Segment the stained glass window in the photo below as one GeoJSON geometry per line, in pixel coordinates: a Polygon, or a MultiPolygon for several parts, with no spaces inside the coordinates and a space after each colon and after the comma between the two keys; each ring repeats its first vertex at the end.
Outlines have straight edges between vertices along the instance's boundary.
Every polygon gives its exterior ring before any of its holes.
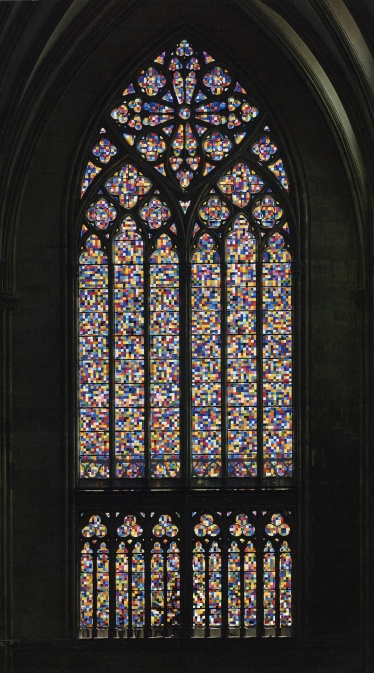
{"type": "Polygon", "coordinates": [[[81,556],[80,583],[80,633],[82,637],[106,637],[110,625],[114,637],[171,637],[182,633],[182,616],[181,573],[183,567],[181,530],[191,524],[192,535],[185,559],[189,563],[185,570],[191,581],[192,614],[188,620],[193,637],[220,637],[226,634],[231,637],[280,636],[290,635],[292,624],[292,543],[291,513],[287,511],[278,512],[233,510],[190,511],[190,523],[184,519],[180,512],[156,513],[147,507],[143,512],[132,510],[132,513],[113,511],[91,515],[82,512],[80,532],[81,556]],[[110,598],[113,594],[113,610],[110,609],[110,598]]]}
{"type": "Polygon", "coordinates": [[[167,637],[180,628],[196,637],[289,635],[292,625],[292,539],[290,510],[269,514],[276,489],[294,488],[293,371],[294,280],[291,267],[298,249],[294,187],[289,178],[285,150],[260,102],[240,83],[232,70],[206,51],[184,39],[154,57],[126,83],[116,99],[106,103],[98,133],[94,134],[83,169],[77,208],[79,376],[78,488],[97,492],[97,513],[82,511],[81,543],[80,634],[92,637],[167,637]],[[144,504],[124,512],[121,497],[134,491],[144,494],[144,504]],[[232,509],[217,508],[213,497],[216,492],[233,499],[232,509]],[[172,496],[163,501],[163,488],[179,494],[180,511],[175,511],[172,496]],[[256,503],[257,493],[266,489],[268,503],[256,503]],[[116,512],[106,500],[112,493],[119,500],[116,512]],[[240,497],[254,509],[239,511],[240,497]],[[184,605],[193,605],[188,615],[184,605]]]}

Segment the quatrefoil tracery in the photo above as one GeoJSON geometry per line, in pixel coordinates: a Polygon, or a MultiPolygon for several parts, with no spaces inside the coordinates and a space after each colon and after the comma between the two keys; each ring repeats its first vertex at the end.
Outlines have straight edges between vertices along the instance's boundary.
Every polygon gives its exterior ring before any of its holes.
{"type": "Polygon", "coordinates": [[[143,529],[141,525],[137,523],[136,516],[132,515],[128,515],[124,517],[124,522],[117,530],[118,535],[121,537],[129,537],[136,538],[141,536],[143,532],[143,529]]]}

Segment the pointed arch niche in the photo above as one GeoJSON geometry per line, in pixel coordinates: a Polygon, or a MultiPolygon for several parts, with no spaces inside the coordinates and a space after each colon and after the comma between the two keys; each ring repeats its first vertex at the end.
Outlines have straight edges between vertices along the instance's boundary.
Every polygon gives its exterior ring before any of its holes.
{"type": "Polygon", "coordinates": [[[77,482],[80,556],[79,631],[80,637],[155,637],[185,634],[197,637],[291,636],[294,626],[292,568],[295,531],[295,417],[293,401],[295,382],[293,322],[295,311],[292,265],[298,250],[295,188],[288,176],[287,154],[265,109],[228,66],[193,42],[184,38],[150,59],[105,109],[85,161],[77,203],[76,260],[79,265],[77,327],[78,406],[77,411],[77,482]],[[90,492],[90,508],[84,506],[90,492]]]}

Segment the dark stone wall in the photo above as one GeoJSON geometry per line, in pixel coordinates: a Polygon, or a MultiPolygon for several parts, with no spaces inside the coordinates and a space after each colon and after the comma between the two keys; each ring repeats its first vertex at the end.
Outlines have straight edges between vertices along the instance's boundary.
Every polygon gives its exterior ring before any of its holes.
{"type": "MultiPolygon", "coordinates": [[[[237,69],[243,80],[252,83],[266,102],[288,148],[298,186],[301,208],[300,224],[301,258],[304,262],[300,297],[299,405],[301,421],[299,462],[301,479],[300,504],[301,519],[298,567],[300,638],[278,642],[133,642],[127,643],[77,642],[68,638],[73,623],[68,610],[75,574],[70,570],[72,537],[69,444],[69,342],[66,263],[71,227],[68,204],[76,158],[85,154],[82,140],[90,123],[92,130],[116,82],[125,85],[138,61],[138,44],[145,52],[182,21],[179,3],[167,3],[167,26],[162,0],[150,4],[146,23],[140,12],[92,37],[91,48],[71,72],[62,90],[50,89],[35,127],[34,143],[19,188],[19,215],[15,249],[16,291],[21,295],[13,316],[13,443],[15,472],[13,486],[14,524],[14,638],[19,640],[12,650],[14,673],[87,673],[95,670],[181,673],[209,671],[240,673],[276,671],[342,673],[359,671],[358,635],[359,589],[360,410],[361,306],[356,292],[360,285],[359,235],[350,183],[337,143],[317,101],[294,63],[256,23],[233,11],[228,19],[219,2],[210,16],[212,50],[237,69]]],[[[207,30],[203,5],[190,2],[190,13],[183,18],[201,35],[207,30]]]]}

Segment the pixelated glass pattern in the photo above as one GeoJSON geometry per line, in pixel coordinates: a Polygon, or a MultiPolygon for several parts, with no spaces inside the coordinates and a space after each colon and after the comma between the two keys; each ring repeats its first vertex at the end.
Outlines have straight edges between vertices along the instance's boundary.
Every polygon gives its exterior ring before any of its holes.
{"type": "Polygon", "coordinates": [[[264,549],[263,562],[263,598],[264,620],[264,627],[276,627],[276,562],[274,549],[271,543],[267,542],[264,549]]]}
{"type": "Polygon", "coordinates": [[[97,629],[107,629],[109,626],[109,551],[104,543],[101,543],[97,553],[97,577],[96,581],[97,595],[97,629]]]}
{"type": "Polygon", "coordinates": [[[259,138],[257,142],[253,145],[252,150],[253,153],[258,156],[261,161],[268,161],[274,155],[277,150],[277,146],[272,141],[269,135],[265,134],[259,138]]]}
{"type": "Polygon", "coordinates": [[[278,535],[285,537],[289,535],[290,531],[290,526],[284,521],[284,517],[281,514],[277,513],[271,516],[271,521],[265,526],[265,530],[266,534],[272,537],[278,535]]]}
{"type": "Polygon", "coordinates": [[[180,599],[180,552],[175,542],[172,542],[167,549],[167,563],[166,567],[167,573],[167,620],[170,625],[178,625],[180,622],[180,612],[181,608],[180,599]]]}
{"type": "Polygon", "coordinates": [[[117,629],[122,630],[127,629],[129,625],[129,569],[128,550],[124,542],[120,542],[117,549],[116,556],[116,625],[117,629]]]}
{"type": "Polygon", "coordinates": [[[145,470],[144,445],[144,294],[143,241],[137,230],[135,221],[128,215],[123,221],[121,229],[114,241],[114,309],[115,381],[115,441],[116,477],[135,478],[144,476],[145,470]]]}
{"type": "Polygon", "coordinates": [[[94,155],[100,162],[100,163],[107,164],[113,156],[114,157],[117,153],[117,147],[106,138],[101,138],[99,142],[95,145],[92,151],[94,155]]]}
{"type": "Polygon", "coordinates": [[[144,627],[145,619],[145,569],[144,550],[140,542],[136,542],[133,548],[132,555],[131,569],[132,573],[131,582],[131,603],[132,625],[133,629],[141,629],[144,627]]]}
{"type": "Polygon", "coordinates": [[[220,627],[222,624],[222,582],[221,551],[217,543],[218,542],[213,542],[209,549],[209,627],[220,627]]]}
{"type": "Polygon", "coordinates": [[[216,196],[212,196],[206,201],[205,201],[199,210],[199,214],[204,223],[209,226],[216,228],[223,224],[230,214],[229,208],[227,206],[221,199],[216,196]]]}
{"type": "Polygon", "coordinates": [[[97,515],[92,515],[89,520],[87,525],[82,529],[82,533],[83,537],[88,537],[86,538],[92,537],[103,538],[107,533],[107,528],[101,521],[101,517],[97,515]]]}
{"type": "Polygon", "coordinates": [[[229,627],[237,627],[241,625],[241,569],[240,548],[236,542],[232,542],[228,551],[228,623],[229,627]]]}
{"type": "Polygon", "coordinates": [[[156,95],[160,89],[161,89],[165,86],[166,82],[165,78],[162,73],[152,66],[141,72],[138,80],[141,88],[147,95],[152,96],[156,95]]]}
{"type": "Polygon", "coordinates": [[[146,203],[146,205],[141,208],[140,213],[141,217],[151,229],[156,229],[160,227],[167,222],[171,215],[170,209],[165,203],[161,202],[159,198],[155,197],[146,203]]]}
{"type": "Polygon", "coordinates": [[[218,131],[214,131],[204,140],[203,144],[203,148],[205,152],[209,158],[215,161],[221,161],[228,154],[232,147],[232,144],[228,137],[218,131]]]}
{"type": "Polygon", "coordinates": [[[252,628],[256,626],[256,612],[257,608],[256,603],[256,552],[252,543],[248,542],[243,550],[241,546],[236,542],[232,542],[228,551],[228,627],[235,628],[239,627],[252,628]]]}
{"type": "Polygon", "coordinates": [[[119,542],[116,553],[116,628],[122,631],[132,627],[137,636],[137,630],[144,628],[145,610],[145,561],[142,535],[145,526],[138,522],[138,515],[127,514],[119,518],[120,524],[117,528],[117,534],[119,538],[119,542]]]}
{"type": "Polygon", "coordinates": [[[151,627],[158,627],[163,625],[164,607],[164,597],[165,591],[164,584],[165,580],[164,573],[164,552],[159,542],[155,542],[151,554],[151,606],[151,627]]]}
{"type": "Polygon", "coordinates": [[[227,287],[227,455],[228,477],[255,477],[257,473],[257,371],[256,348],[256,241],[249,229],[249,221],[241,214],[235,221],[233,228],[226,241],[227,287]],[[242,349],[242,342],[246,341],[246,349],[242,349]]]}
{"type": "Polygon", "coordinates": [[[263,227],[273,227],[281,218],[283,214],[282,209],[277,201],[271,196],[267,195],[260,200],[255,203],[253,210],[253,214],[256,219],[260,222],[263,227]]]}
{"type": "Polygon", "coordinates": [[[252,542],[248,542],[244,550],[244,562],[243,566],[244,578],[244,627],[249,628],[256,626],[257,620],[257,572],[256,551],[252,542]]]}
{"type": "Polygon", "coordinates": [[[157,247],[150,260],[150,293],[149,314],[151,343],[150,356],[150,397],[151,419],[150,449],[151,457],[151,476],[155,478],[180,477],[180,385],[179,362],[179,267],[177,254],[172,248],[172,243],[168,235],[164,234],[157,239],[157,247]],[[171,354],[168,346],[172,340],[173,348],[171,354]],[[157,344],[156,349],[152,344],[157,344]]]}
{"type": "Polygon", "coordinates": [[[205,595],[205,576],[206,566],[205,551],[202,542],[197,541],[193,551],[192,567],[193,573],[193,628],[200,628],[205,626],[205,604],[206,600],[205,595]]]}
{"type": "Polygon", "coordinates": [[[161,541],[154,541],[151,557],[151,625],[156,628],[161,626],[170,625],[179,625],[180,609],[180,554],[176,541],[170,542],[170,538],[174,538],[178,535],[179,529],[173,522],[170,515],[164,514],[159,516],[158,522],[152,529],[153,535],[161,541]]]}
{"type": "Polygon", "coordinates": [[[282,160],[278,159],[274,164],[269,165],[269,168],[276,177],[282,186],[286,191],[289,191],[289,182],[287,174],[282,160]]]}
{"type": "Polygon", "coordinates": [[[106,229],[113,221],[116,218],[117,214],[116,210],[110,205],[106,199],[100,198],[94,203],[92,203],[87,211],[87,216],[91,223],[92,222],[97,229],[106,229]]]}
{"type": "Polygon", "coordinates": [[[232,200],[233,204],[241,208],[247,207],[253,195],[261,191],[264,185],[260,177],[244,163],[239,163],[232,168],[226,175],[218,181],[218,186],[221,191],[232,200]]]}
{"type": "Polygon", "coordinates": [[[93,625],[93,552],[89,542],[85,543],[81,552],[80,588],[80,629],[85,630],[92,629],[93,625]]]}
{"type": "Polygon", "coordinates": [[[139,141],[138,146],[139,151],[144,158],[148,161],[152,162],[156,162],[159,158],[166,150],[166,146],[165,142],[158,134],[154,133],[150,133],[145,136],[139,141]]]}
{"type": "Polygon", "coordinates": [[[178,527],[172,522],[172,518],[168,515],[160,515],[158,523],[154,527],[152,531],[154,536],[158,538],[165,536],[170,537],[168,538],[175,537],[178,533],[178,527]]]}
{"type": "Polygon", "coordinates": [[[197,477],[217,477],[221,475],[222,460],[221,455],[221,347],[220,343],[221,321],[221,287],[220,256],[213,246],[213,241],[209,235],[205,234],[199,240],[192,259],[191,272],[191,313],[192,345],[192,476],[197,477]]]}
{"type": "Polygon", "coordinates": [[[216,524],[212,515],[210,514],[203,514],[200,518],[200,522],[194,526],[194,532],[198,537],[204,537],[208,536],[215,537],[220,533],[220,527],[216,524]]]}
{"type": "Polygon", "coordinates": [[[222,624],[222,562],[221,551],[217,537],[221,531],[212,514],[201,514],[198,522],[194,527],[194,533],[197,538],[193,552],[192,566],[193,572],[193,627],[199,629],[204,627],[219,628],[222,624]]]}
{"type": "Polygon", "coordinates": [[[220,66],[216,66],[206,73],[203,80],[204,85],[209,89],[213,95],[219,95],[225,91],[231,83],[231,79],[227,70],[222,69],[220,66]]]}
{"type": "Polygon", "coordinates": [[[88,161],[84,174],[82,181],[81,190],[81,197],[83,196],[89,186],[102,169],[101,167],[98,167],[90,161],[88,161]]]}
{"type": "Polygon", "coordinates": [[[249,628],[256,626],[256,552],[252,542],[247,539],[255,535],[255,528],[246,514],[240,514],[235,517],[235,522],[229,527],[230,534],[235,538],[231,543],[228,550],[228,625],[232,628],[244,627],[249,628]]]}
{"type": "Polygon", "coordinates": [[[138,200],[146,194],[151,189],[151,183],[149,179],[145,177],[137,168],[130,164],[126,164],[106,182],[106,188],[119,202],[123,206],[127,209],[131,209],[137,204],[138,200]]]}
{"type": "Polygon", "coordinates": [[[283,236],[276,232],[271,238],[263,256],[262,290],[263,294],[263,453],[265,477],[284,477],[292,475],[292,317],[291,295],[292,289],[290,252],[285,247],[283,236]]]}
{"type": "MultiPolygon", "coordinates": [[[[234,145],[240,143],[246,135],[248,126],[260,112],[248,102],[245,89],[238,83],[234,83],[228,71],[219,65],[213,65],[213,58],[197,50],[189,43],[190,55],[180,50],[180,45],[156,58],[153,63],[140,71],[134,81],[123,92],[123,100],[118,106],[110,111],[110,117],[127,143],[136,149],[142,159],[149,163],[162,175],[177,182],[179,189],[187,189],[196,178],[208,175],[214,167],[232,152],[234,145]],[[233,138],[219,130],[214,130],[218,126],[225,127],[229,130],[240,130],[233,138]]],[[[111,160],[113,148],[105,138],[93,149],[97,160],[105,163],[111,160]]]]}
{"type": "Polygon", "coordinates": [[[88,478],[105,479],[109,477],[109,359],[108,336],[108,269],[107,258],[101,247],[101,243],[98,237],[92,236],[86,240],[86,248],[80,256],[79,273],[79,423],[80,478],[88,478]]]}
{"type": "Polygon", "coordinates": [[[283,541],[280,548],[279,571],[279,593],[280,627],[288,627],[292,626],[292,579],[291,575],[292,567],[292,562],[291,553],[287,542],[283,541]]]}
{"type": "Polygon", "coordinates": [[[117,534],[121,537],[126,538],[128,537],[137,538],[141,536],[143,532],[142,526],[138,523],[135,515],[129,514],[124,517],[123,522],[117,529],[117,534]]]}

